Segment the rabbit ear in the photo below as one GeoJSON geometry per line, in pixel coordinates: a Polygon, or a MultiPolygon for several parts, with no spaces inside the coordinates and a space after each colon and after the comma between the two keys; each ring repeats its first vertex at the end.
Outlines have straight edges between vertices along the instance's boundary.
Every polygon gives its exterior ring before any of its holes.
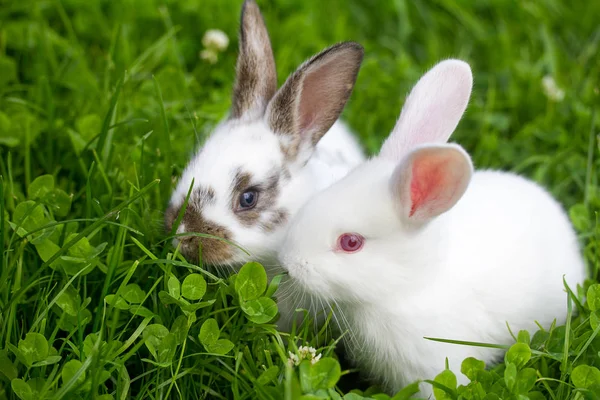
{"type": "Polygon", "coordinates": [[[303,159],[308,159],[319,140],[331,127],[340,115],[353,89],[363,57],[363,47],[353,42],[344,42],[333,46],[316,55],[299,67],[287,80],[268,105],[266,116],[267,122],[273,131],[282,138],[282,146],[287,158],[292,160],[303,159]]]}
{"type": "Polygon", "coordinates": [[[253,119],[263,115],[267,104],[277,89],[277,78],[274,58],[267,29],[259,9],[254,0],[247,0],[243,3],[239,35],[239,53],[236,66],[236,75],[232,101],[231,118],[240,118],[253,119]]]}
{"type": "Polygon", "coordinates": [[[390,182],[393,197],[402,219],[417,223],[423,223],[451,209],[463,195],[467,188],[473,173],[473,167],[470,157],[460,146],[452,144],[420,146],[406,156],[404,160],[396,167],[390,182]]]}
{"type": "Polygon", "coordinates": [[[472,88],[472,74],[469,65],[465,62],[459,60],[449,59],[439,63],[426,73],[417,83],[409,95],[402,110],[399,118],[392,132],[382,146],[380,156],[396,161],[401,160],[403,156],[419,144],[432,143],[445,143],[456,128],[467,106],[472,88]]]}

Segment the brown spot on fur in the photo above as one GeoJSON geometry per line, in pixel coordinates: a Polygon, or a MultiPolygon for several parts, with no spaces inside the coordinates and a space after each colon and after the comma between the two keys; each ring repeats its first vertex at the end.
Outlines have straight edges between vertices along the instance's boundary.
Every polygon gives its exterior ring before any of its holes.
{"type": "Polygon", "coordinates": [[[261,224],[264,230],[268,232],[271,232],[288,221],[289,215],[288,211],[282,208],[275,210],[268,220],[261,224]]]}
{"type": "MultiPolygon", "coordinates": [[[[190,204],[195,204],[198,209],[201,209],[204,204],[214,204],[215,200],[215,193],[214,189],[210,187],[206,188],[199,186],[193,190],[188,201],[188,208],[190,204]]],[[[176,207],[170,203],[165,213],[165,232],[170,233],[173,227],[173,225],[178,217],[181,209],[181,206],[176,207]]]]}
{"type": "MultiPolygon", "coordinates": [[[[199,233],[218,237],[226,240],[230,240],[232,236],[228,229],[211,221],[206,220],[202,214],[203,207],[208,204],[214,204],[215,200],[215,191],[211,188],[198,187],[192,193],[189,200],[181,222],[185,228],[185,233],[199,233]]],[[[177,238],[181,242],[180,250],[187,260],[191,262],[197,262],[199,259],[199,249],[202,248],[202,260],[207,263],[212,264],[219,264],[227,261],[233,254],[229,244],[222,240],[210,238],[194,236],[182,236],[177,238]]],[[[181,206],[177,207],[170,205],[165,213],[165,227],[167,232],[171,232],[173,225],[181,210],[181,206]]]]}
{"type": "Polygon", "coordinates": [[[297,151],[297,146],[292,146],[293,142],[289,143],[291,144],[285,145],[282,143],[279,144],[281,153],[285,156],[284,157],[285,161],[293,161],[295,158],[297,151]]]}
{"type": "Polygon", "coordinates": [[[190,201],[192,201],[200,206],[207,204],[214,204],[215,200],[215,193],[214,189],[210,187],[206,188],[202,187],[197,187],[193,192],[190,201]]]}
{"type": "Polygon", "coordinates": [[[338,118],[351,94],[363,58],[363,48],[359,44],[351,42],[343,42],[324,50],[304,63],[288,79],[269,104],[268,119],[271,129],[285,138],[282,148],[283,152],[287,159],[296,159],[301,143],[307,140],[313,148],[338,118]]]}
{"type": "Polygon", "coordinates": [[[231,192],[235,195],[237,193],[239,196],[244,190],[249,189],[252,178],[252,174],[247,172],[243,172],[239,168],[235,175],[233,187],[231,192]]]}
{"type": "Polygon", "coordinates": [[[295,159],[297,155],[301,140],[296,124],[296,97],[300,90],[302,81],[302,67],[290,76],[283,86],[272,100],[269,106],[269,112],[268,121],[271,128],[274,132],[283,136],[287,143],[281,143],[280,146],[286,160],[290,161],[295,159]]]}
{"type": "Polygon", "coordinates": [[[277,78],[274,58],[267,29],[259,9],[254,0],[246,0],[242,8],[239,36],[239,54],[236,66],[236,78],[233,92],[231,118],[240,118],[251,110],[251,117],[255,118],[263,114],[268,102],[272,97],[277,89],[277,78]]]}
{"type": "Polygon", "coordinates": [[[281,173],[281,177],[283,181],[287,182],[291,180],[291,173],[289,169],[285,164],[282,168],[281,173]]]}
{"type": "Polygon", "coordinates": [[[247,227],[258,226],[265,231],[270,232],[287,221],[288,213],[284,208],[275,209],[280,190],[279,186],[281,177],[285,173],[274,171],[265,182],[253,185],[252,182],[252,174],[239,170],[236,174],[234,181],[231,200],[233,210],[237,218],[243,226],[247,227]],[[255,189],[258,194],[258,199],[254,208],[247,210],[239,210],[239,197],[249,189],[255,189]]]}

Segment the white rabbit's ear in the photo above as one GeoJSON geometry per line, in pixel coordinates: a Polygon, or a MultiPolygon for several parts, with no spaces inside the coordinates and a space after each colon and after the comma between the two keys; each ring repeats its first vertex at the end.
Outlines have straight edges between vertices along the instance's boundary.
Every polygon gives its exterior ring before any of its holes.
{"type": "Polygon", "coordinates": [[[236,75],[232,101],[231,118],[255,119],[263,115],[269,101],[277,90],[277,79],[275,63],[268,32],[259,8],[254,0],[246,0],[242,7],[239,36],[239,53],[236,66],[236,75]]]}
{"type": "Polygon", "coordinates": [[[380,156],[396,161],[401,160],[403,156],[419,144],[434,143],[445,143],[456,128],[467,106],[472,88],[472,73],[469,65],[464,61],[449,59],[439,63],[426,73],[416,84],[409,95],[405,103],[400,116],[392,132],[382,146],[380,156]]]}
{"type": "Polygon", "coordinates": [[[460,146],[451,144],[421,146],[415,149],[405,157],[403,161],[396,167],[390,182],[392,193],[402,220],[413,222],[417,224],[425,222],[451,209],[463,195],[467,188],[473,173],[473,167],[470,157],[460,146]]]}
{"type": "Polygon", "coordinates": [[[340,116],[352,92],[363,57],[363,47],[357,43],[351,42],[343,42],[328,48],[313,57],[303,64],[291,75],[269,103],[265,117],[269,127],[281,138],[282,148],[288,160],[308,160],[318,142],[340,116]]]}

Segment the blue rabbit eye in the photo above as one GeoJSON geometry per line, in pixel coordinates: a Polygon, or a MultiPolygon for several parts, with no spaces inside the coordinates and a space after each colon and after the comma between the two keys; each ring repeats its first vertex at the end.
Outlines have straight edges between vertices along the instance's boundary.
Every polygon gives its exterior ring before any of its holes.
{"type": "Polygon", "coordinates": [[[241,209],[249,209],[253,208],[256,204],[258,199],[258,192],[254,190],[250,190],[241,194],[239,200],[239,205],[241,209]]]}

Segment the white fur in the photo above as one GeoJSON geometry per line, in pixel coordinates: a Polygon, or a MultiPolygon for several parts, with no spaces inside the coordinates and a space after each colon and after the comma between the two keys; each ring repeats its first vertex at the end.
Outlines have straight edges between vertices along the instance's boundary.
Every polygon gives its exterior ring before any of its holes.
{"type": "MultiPolygon", "coordinates": [[[[398,179],[409,175],[396,172],[412,167],[405,162],[417,152],[434,147],[442,151],[457,151],[457,145],[424,145],[417,147],[409,145],[400,151],[388,153],[364,163],[338,182],[309,200],[295,216],[278,257],[291,276],[307,293],[336,307],[336,319],[343,329],[350,330],[345,345],[361,368],[393,392],[418,379],[432,379],[443,370],[445,358],[462,384],[467,380],[460,372],[461,361],[470,355],[491,364],[502,356],[501,350],[439,343],[423,339],[428,337],[510,345],[513,341],[506,326],[507,321],[514,333],[522,329],[536,331],[535,320],[547,329],[555,318],[559,324],[565,322],[567,297],[563,285],[563,275],[572,289],[585,280],[585,268],[574,231],[562,207],[540,186],[514,174],[491,171],[472,172],[470,161],[462,166],[464,174],[455,187],[468,183],[466,191],[454,206],[448,201],[449,211],[414,224],[407,217],[406,209],[410,206],[397,187],[411,184],[398,179]],[[365,245],[359,252],[348,254],[337,249],[337,238],[344,233],[357,233],[365,237],[365,245]]],[[[441,112],[452,121],[463,112],[450,104],[441,112]]],[[[432,394],[432,386],[421,383],[421,395],[432,394]]],[[[395,130],[387,142],[402,143],[395,130]]],[[[450,161],[459,163],[460,156],[450,161]]]]}
{"type": "MultiPolygon", "coordinates": [[[[347,317],[351,338],[347,346],[365,370],[388,385],[394,391],[417,379],[433,379],[444,367],[444,361],[447,356],[452,369],[458,373],[462,359],[471,356],[490,362],[502,354],[497,350],[429,342],[422,337],[432,337],[489,343],[510,344],[512,340],[504,323],[509,323],[514,333],[521,329],[536,330],[535,321],[547,328],[555,318],[562,324],[566,316],[566,300],[562,280],[563,274],[571,287],[583,282],[585,274],[575,234],[559,204],[539,186],[516,175],[491,171],[476,172],[466,193],[456,206],[421,229],[414,230],[401,224],[389,188],[389,180],[395,165],[385,160],[375,159],[358,168],[347,177],[309,201],[297,215],[280,253],[282,262],[293,278],[312,294],[339,306],[338,322],[347,317]],[[368,240],[361,252],[345,254],[332,251],[338,236],[346,232],[358,232],[368,240]]],[[[423,386],[425,394],[430,386],[423,386]]]]}

